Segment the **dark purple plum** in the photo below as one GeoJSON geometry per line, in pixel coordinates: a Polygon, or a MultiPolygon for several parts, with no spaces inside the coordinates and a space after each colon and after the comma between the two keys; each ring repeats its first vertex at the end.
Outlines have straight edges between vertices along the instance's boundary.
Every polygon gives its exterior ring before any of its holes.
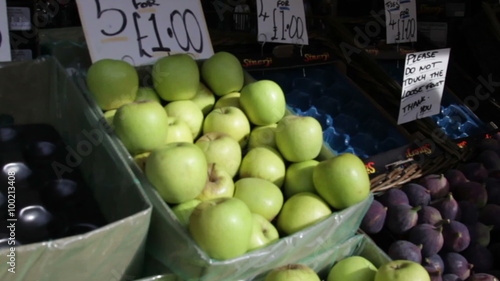
{"type": "Polygon", "coordinates": [[[422,263],[422,256],[421,251],[422,245],[416,245],[406,240],[397,240],[392,242],[389,247],[387,251],[388,256],[394,260],[404,259],[402,260],[410,260],[418,263],[422,263]]]}
{"type": "Polygon", "coordinates": [[[459,278],[456,274],[448,273],[447,274],[443,274],[442,277],[443,281],[463,281],[463,280],[459,278]]]}
{"type": "Polygon", "coordinates": [[[443,248],[444,250],[449,251],[456,252],[460,252],[466,249],[470,244],[470,236],[469,231],[466,225],[458,221],[454,220],[444,220],[446,221],[442,224],[443,228],[442,232],[444,241],[443,248]]]}
{"type": "Polygon", "coordinates": [[[486,272],[493,269],[494,259],[493,255],[487,247],[476,244],[469,247],[460,253],[467,259],[467,261],[473,265],[474,272],[486,272]]]}
{"type": "Polygon", "coordinates": [[[474,203],[470,201],[464,200],[460,200],[462,201],[458,201],[459,209],[457,216],[458,220],[465,224],[473,224],[479,220],[479,207],[474,203]]]}
{"type": "Polygon", "coordinates": [[[427,206],[422,206],[422,208],[417,212],[418,216],[417,223],[420,224],[424,223],[434,225],[438,223],[443,219],[439,210],[429,205],[427,206]]]}
{"type": "Polygon", "coordinates": [[[405,204],[409,204],[409,200],[406,194],[400,189],[396,188],[393,188],[386,190],[378,199],[384,206],[389,207],[393,205],[405,204]]]}
{"type": "Polygon", "coordinates": [[[442,232],[442,226],[436,226],[429,224],[418,224],[409,230],[408,236],[408,240],[414,244],[418,245],[422,245],[422,257],[429,257],[433,255],[438,253],[442,248],[444,243],[442,232]]]}
{"type": "Polygon", "coordinates": [[[387,213],[387,207],[383,206],[378,200],[374,199],[371,204],[368,210],[364,216],[361,222],[360,227],[362,230],[368,234],[375,234],[380,232],[384,226],[387,213]]]}
{"type": "Polygon", "coordinates": [[[420,178],[419,183],[430,191],[431,199],[436,199],[444,197],[449,191],[449,183],[444,174],[429,174],[420,178]]]}
{"type": "Polygon", "coordinates": [[[467,260],[464,256],[459,253],[455,252],[447,252],[442,254],[442,256],[444,263],[445,271],[444,269],[444,274],[450,273],[456,275],[460,278],[464,280],[470,276],[472,267],[473,267],[467,260]]]}
{"type": "Polygon", "coordinates": [[[445,219],[455,220],[456,219],[459,208],[458,202],[455,199],[451,191],[446,196],[433,202],[431,205],[437,209],[438,209],[441,214],[442,218],[445,219]]]}
{"type": "Polygon", "coordinates": [[[449,183],[450,191],[453,192],[455,186],[458,184],[468,181],[468,180],[465,176],[461,170],[457,169],[448,169],[448,170],[444,172],[444,175],[447,179],[449,183]]]}
{"type": "Polygon", "coordinates": [[[408,204],[400,204],[398,205],[392,205],[388,207],[387,212],[387,216],[385,222],[385,226],[393,233],[399,235],[405,233],[417,224],[418,216],[418,212],[421,208],[421,206],[414,207],[408,204]]]}
{"type": "Polygon", "coordinates": [[[409,200],[409,204],[413,206],[425,205],[429,204],[431,199],[430,192],[428,189],[419,184],[415,183],[408,183],[404,185],[403,185],[401,189],[401,190],[405,192],[409,200]]]}
{"type": "Polygon", "coordinates": [[[462,164],[459,169],[462,171],[468,180],[477,182],[481,182],[485,180],[488,177],[489,173],[488,169],[480,162],[468,162],[462,164]]]}
{"type": "Polygon", "coordinates": [[[481,183],[473,181],[468,181],[470,182],[463,183],[456,186],[454,192],[454,196],[457,201],[466,200],[471,202],[475,204],[480,208],[486,205],[487,201],[487,191],[484,185],[481,183]]]}
{"type": "Polygon", "coordinates": [[[488,204],[480,210],[479,221],[487,225],[492,225],[495,229],[499,229],[500,227],[500,205],[494,204],[488,204]]]}
{"type": "Polygon", "coordinates": [[[468,278],[464,281],[499,281],[499,279],[493,275],[485,273],[474,273],[468,278]]]}
{"type": "Polygon", "coordinates": [[[477,221],[479,222],[477,222],[473,224],[468,224],[466,225],[469,231],[469,233],[471,237],[471,245],[478,244],[484,246],[488,246],[490,242],[490,235],[492,228],[492,226],[486,225],[484,223],[477,221]]]}
{"type": "Polygon", "coordinates": [[[480,152],[478,156],[478,161],[483,164],[485,168],[489,171],[496,170],[500,170],[500,157],[497,153],[497,152],[493,150],[488,149],[480,152]]]}

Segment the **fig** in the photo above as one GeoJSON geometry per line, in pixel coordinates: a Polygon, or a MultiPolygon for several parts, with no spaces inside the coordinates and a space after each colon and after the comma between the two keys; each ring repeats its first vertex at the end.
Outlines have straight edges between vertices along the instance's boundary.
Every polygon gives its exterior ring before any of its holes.
{"type": "Polygon", "coordinates": [[[418,263],[422,263],[422,255],[421,253],[422,245],[416,245],[406,240],[398,240],[391,243],[387,251],[388,256],[393,260],[397,260],[401,259],[413,261],[418,263]]]}
{"type": "Polygon", "coordinates": [[[463,281],[463,280],[459,278],[456,274],[448,273],[447,274],[443,274],[442,276],[442,280],[445,281],[463,281]]]}
{"type": "Polygon", "coordinates": [[[500,179],[496,178],[489,177],[484,181],[485,187],[487,191],[487,203],[500,204],[500,179]]]}
{"type": "Polygon", "coordinates": [[[487,191],[484,185],[478,182],[473,181],[469,181],[456,186],[453,193],[456,200],[460,201],[461,200],[466,200],[471,202],[475,204],[479,207],[485,206],[487,202],[487,191]]]}
{"type": "Polygon", "coordinates": [[[455,252],[447,252],[442,254],[443,262],[444,260],[444,274],[450,273],[457,275],[460,279],[464,280],[470,276],[472,267],[473,267],[467,260],[464,256],[459,253],[455,252]]]}
{"type": "Polygon", "coordinates": [[[406,194],[400,189],[396,188],[393,188],[386,190],[378,199],[383,205],[389,207],[393,205],[405,204],[409,204],[409,200],[406,194]]]}
{"type": "Polygon", "coordinates": [[[457,202],[459,207],[457,215],[457,219],[463,223],[466,224],[472,224],[478,221],[479,217],[479,207],[474,203],[470,201],[462,200],[457,202]]]}
{"type": "Polygon", "coordinates": [[[368,210],[364,216],[361,222],[360,227],[362,230],[368,234],[375,234],[381,231],[385,223],[386,216],[387,212],[387,207],[383,206],[378,200],[374,199],[371,204],[368,210]]]}
{"type": "Polygon", "coordinates": [[[458,221],[454,220],[444,220],[446,221],[442,224],[443,228],[442,232],[444,240],[443,249],[447,251],[460,252],[466,249],[470,244],[470,236],[469,231],[466,225],[458,221]]]}
{"type": "Polygon", "coordinates": [[[408,241],[409,241],[416,245],[422,245],[422,257],[429,257],[438,253],[442,249],[444,242],[442,231],[442,226],[436,226],[429,224],[418,224],[409,230],[408,237],[408,241]]]}
{"type": "Polygon", "coordinates": [[[392,205],[388,207],[387,211],[387,215],[385,225],[392,233],[399,235],[405,233],[417,224],[418,216],[418,212],[421,208],[421,206],[414,207],[408,204],[401,204],[397,205],[392,205]]]}
{"type": "Polygon", "coordinates": [[[469,263],[473,265],[474,272],[484,272],[488,271],[493,268],[494,259],[493,255],[487,247],[477,244],[476,244],[469,247],[461,253],[465,259],[466,258],[469,263]]]}
{"type": "Polygon", "coordinates": [[[490,226],[478,221],[479,222],[477,222],[473,224],[468,224],[466,225],[469,231],[469,232],[471,239],[471,244],[478,244],[484,246],[488,246],[490,242],[490,233],[492,229],[492,226],[490,226]]]}
{"type": "Polygon", "coordinates": [[[423,267],[427,272],[429,276],[430,279],[428,280],[433,281],[442,281],[442,272],[431,266],[427,265],[423,267]]]}
{"type": "Polygon", "coordinates": [[[483,164],[484,167],[489,171],[496,170],[500,170],[500,157],[495,150],[488,149],[481,151],[478,155],[478,161],[483,164]]]}
{"type": "Polygon", "coordinates": [[[453,196],[453,195],[450,191],[445,197],[438,200],[431,204],[434,207],[439,210],[440,213],[443,219],[447,219],[454,220],[456,219],[459,208],[458,203],[453,196]]]}
{"type": "Polygon", "coordinates": [[[479,221],[487,225],[491,225],[496,229],[500,229],[500,205],[494,204],[488,204],[480,210],[479,219],[479,221]]]}
{"type": "Polygon", "coordinates": [[[469,181],[481,182],[487,178],[489,174],[489,172],[487,168],[480,162],[469,162],[467,163],[463,163],[459,168],[464,174],[469,181]]]}
{"type": "Polygon", "coordinates": [[[447,179],[449,183],[450,192],[451,191],[453,191],[454,187],[458,184],[465,182],[469,181],[468,180],[465,176],[461,170],[457,169],[448,169],[448,170],[444,172],[444,175],[447,179]]]}
{"type": "Polygon", "coordinates": [[[443,219],[438,209],[429,205],[430,206],[422,206],[420,210],[417,212],[418,216],[417,222],[418,224],[422,224],[424,223],[434,225],[438,223],[443,219]]]}
{"type": "Polygon", "coordinates": [[[404,193],[405,192],[409,200],[409,204],[413,206],[425,205],[429,204],[431,199],[430,192],[430,191],[423,186],[419,184],[415,183],[408,183],[404,185],[403,185],[401,189],[404,193]]]}
{"type": "Polygon", "coordinates": [[[444,197],[449,191],[449,185],[448,181],[444,175],[445,174],[429,174],[427,175],[422,177],[419,181],[419,183],[430,191],[431,199],[436,199],[444,197]]]}
{"type": "Polygon", "coordinates": [[[464,281],[498,281],[500,280],[493,275],[485,273],[474,273],[468,278],[464,281]]]}
{"type": "Polygon", "coordinates": [[[444,272],[444,262],[440,255],[438,254],[434,254],[434,255],[424,258],[422,262],[422,265],[424,265],[424,267],[431,267],[437,270],[441,273],[444,272]]]}

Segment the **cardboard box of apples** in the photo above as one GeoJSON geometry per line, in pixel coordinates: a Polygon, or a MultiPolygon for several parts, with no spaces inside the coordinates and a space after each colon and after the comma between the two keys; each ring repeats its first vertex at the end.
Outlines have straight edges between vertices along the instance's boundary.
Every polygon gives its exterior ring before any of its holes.
{"type": "Polygon", "coordinates": [[[368,175],[362,160],[352,154],[335,155],[324,145],[321,125],[315,118],[293,115],[287,107],[284,93],[277,83],[269,80],[256,81],[245,72],[236,57],[227,52],[218,52],[207,60],[197,61],[187,54],[177,54],[161,58],[150,66],[135,68],[126,62],[106,59],[95,62],[88,70],[85,76],[84,91],[98,113],[107,120],[109,127],[103,126],[116,141],[117,146],[135,171],[154,207],[148,242],[148,254],[185,280],[236,280],[251,279],[283,262],[290,263],[312,257],[317,253],[333,247],[355,234],[362,218],[373,199],[368,175]]]}
{"type": "MultiPolygon", "coordinates": [[[[0,243],[0,280],[38,280],[43,281],[66,280],[122,280],[129,276],[140,274],[143,267],[146,238],[152,212],[152,207],[135,176],[115,149],[115,145],[108,135],[98,129],[97,118],[78,88],[55,58],[43,57],[35,60],[0,64],[0,115],[7,118],[2,120],[0,128],[0,144],[3,150],[0,160],[2,164],[0,200],[2,225],[0,243]],[[89,190],[97,203],[106,223],[102,227],[88,229],[94,226],[95,213],[92,208],[85,225],[80,224],[78,229],[70,228],[83,221],[65,213],[57,217],[89,190]],[[18,140],[39,136],[54,135],[39,127],[55,129],[62,142],[38,141],[34,144],[52,144],[62,149],[57,160],[47,156],[51,146],[40,146],[38,151],[30,150],[30,144],[18,140]],[[88,189],[82,190],[80,184],[59,186],[57,191],[48,185],[53,179],[68,181],[75,178],[75,171],[79,172],[78,183],[82,180],[88,189]],[[52,235],[55,227],[64,229],[64,235],[52,235]],[[9,211],[14,215],[7,223],[8,229],[3,222],[9,211]],[[9,148],[16,154],[8,160],[5,152],[9,148]],[[24,127],[13,135],[12,127],[24,127]],[[35,242],[33,236],[49,238],[35,242]],[[50,164],[41,168],[40,164],[49,159],[50,164]]],[[[78,206],[84,209],[96,207],[88,200],[78,206]]]]}

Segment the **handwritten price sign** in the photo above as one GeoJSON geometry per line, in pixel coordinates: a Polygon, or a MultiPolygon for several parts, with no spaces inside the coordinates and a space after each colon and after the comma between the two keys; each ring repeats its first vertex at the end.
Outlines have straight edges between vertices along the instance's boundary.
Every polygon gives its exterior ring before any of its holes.
{"type": "Polygon", "coordinates": [[[417,42],[417,30],[416,7],[416,0],[384,0],[385,7],[386,23],[386,40],[388,44],[410,42],[417,42]]]}
{"type": "Polygon", "coordinates": [[[126,60],[135,65],[141,65],[150,64],[160,57],[176,53],[189,53],[198,58],[207,58],[214,54],[204,16],[199,0],[169,1],[145,0],[77,0],[78,7],[92,61],[107,58],[126,60]]]}
{"type": "Polygon", "coordinates": [[[10,46],[9,37],[8,18],[7,13],[6,2],[4,1],[0,1],[0,62],[5,61],[11,61],[11,57],[10,46]]]}
{"type": "Polygon", "coordinates": [[[303,0],[257,0],[258,30],[258,41],[261,42],[287,43],[303,45],[308,45],[308,36],[305,17],[303,0]]]}
{"type": "Polygon", "coordinates": [[[444,88],[447,69],[449,59],[450,48],[406,54],[403,82],[402,81],[402,88],[401,105],[398,120],[398,124],[409,122],[418,119],[434,115],[440,113],[440,108],[441,100],[444,88]]]}

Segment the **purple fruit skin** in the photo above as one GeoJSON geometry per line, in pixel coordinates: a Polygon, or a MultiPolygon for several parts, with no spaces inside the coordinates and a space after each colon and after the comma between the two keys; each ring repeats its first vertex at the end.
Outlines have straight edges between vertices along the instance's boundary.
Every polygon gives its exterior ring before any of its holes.
{"type": "Polygon", "coordinates": [[[470,244],[470,236],[469,231],[466,225],[458,221],[452,220],[443,224],[443,229],[442,233],[443,233],[444,242],[443,249],[449,251],[456,252],[460,252],[466,249],[470,244]]]}
{"type": "Polygon", "coordinates": [[[496,170],[500,170],[500,157],[495,150],[487,149],[482,151],[478,154],[478,159],[484,166],[488,171],[496,170]]]}
{"type": "Polygon", "coordinates": [[[431,199],[436,199],[444,197],[449,191],[449,183],[445,176],[442,174],[430,174],[425,176],[420,179],[419,183],[430,191],[431,199]]]}
{"type": "Polygon", "coordinates": [[[412,228],[417,224],[418,216],[418,211],[422,207],[418,206],[414,207],[408,204],[401,204],[397,205],[392,205],[388,207],[386,220],[385,225],[392,233],[397,235],[405,233],[412,228]]]}
{"type": "Polygon", "coordinates": [[[422,257],[429,257],[433,255],[438,253],[442,248],[444,243],[442,232],[442,227],[437,227],[433,225],[429,224],[419,224],[410,229],[407,240],[417,245],[422,245],[422,257]]]}
{"type": "Polygon", "coordinates": [[[493,275],[485,273],[475,273],[472,275],[467,279],[464,281],[499,281],[498,278],[497,278],[493,275]]]}
{"type": "Polygon", "coordinates": [[[454,187],[458,184],[468,181],[468,180],[465,176],[461,170],[457,169],[448,169],[448,170],[444,172],[444,175],[447,179],[449,183],[450,189],[450,191],[453,191],[454,187]]]}
{"type": "Polygon", "coordinates": [[[428,189],[421,185],[416,183],[409,183],[404,185],[401,189],[402,189],[406,194],[409,200],[409,204],[413,206],[423,205],[427,205],[429,204],[431,199],[430,192],[428,189]]]}
{"type": "Polygon", "coordinates": [[[463,281],[463,280],[459,278],[456,274],[448,273],[442,276],[443,281],[463,281]]]}
{"type": "Polygon", "coordinates": [[[434,254],[434,255],[424,258],[422,263],[424,266],[427,265],[431,266],[436,269],[442,273],[444,270],[444,262],[440,255],[438,254],[434,254]]]}
{"type": "Polygon", "coordinates": [[[387,212],[387,208],[383,205],[377,200],[373,200],[367,212],[361,221],[360,228],[368,234],[374,234],[379,233],[384,226],[387,212]]]}
{"type": "Polygon", "coordinates": [[[468,181],[470,182],[463,183],[456,186],[454,190],[454,196],[457,201],[466,200],[475,203],[478,207],[482,207],[486,205],[487,201],[487,191],[484,185],[478,182],[472,181],[468,181]]]}
{"type": "Polygon", "coordinates": [[[478,221],[479,219],[479,207],[474,203],[470,201],[462,200],[458,201],[459,209],[457,216],[458,220],[465,224],[472,224],[478,221]]]}
{"type": "Polygon", "coordinates": [[[422,224],[424,223],[434,225],[438,223],[443,219],[439,210],[434,207],[430,206],[422,206],[422,207],[418,212],[418,218],[417,222],[418,224],[422,224]]]}
{"type": "Polygon", "coordinates": [[[469,181],[481,182],[485,180],[488,177],[489,173],[488,169],[480,162],[466,162],[468,163],[463,163],[460,169],[464,174],[469,181]]]}
{"type": "Polygon", "coordinates": [[[491,226],[486,225],[483,223],[478,221],[478,222],[472,224],[468,224],[466,225],[469,231],[471,243],[472,244],[470,245],[477,244],[484,246],[488,246],[490,243],[490,235],[492,228],[491,226]]]}
{"type": "Polygon", "coordinates": [[[405,260],[410,260],[418,263],[422,263],[422,256],[420,247],[406,240],[396,240],[388,247],[387,253],[391,259],[396,260],[402,259],[405,260]]]}
{"type": "Polygon", "coordinates": [[[444,274],[450,273],[455,274],[460,278],[464,280],[470,276],[472,266],[469,263],[465,257],[459,253],[453,252],[445,252],[442,256],[444,262],[445,268],[444,274]]]}
{"type": "Polygon", "coordinates": [[[473,265],[474,272],[486,272],[493,269],[494,260],[493,255],[487,247],[476,244],[468,248],[461,253],[468,262],[473,265]]]}
{"type": "Polygon", "coordinates": [[[459,208],[458,203],[453,196],[454,195],[450,192],[448,195],[432,204],[432,206],[439,210],[443,219],[447,219],[454,220],[456,219],[459,208]]]}
{"type": "Polygon", "coordinates": [[[408,204],[409,204],[409,200],[406,194],[400,189],[396,188],[392,188],[387,190],[377,199],[385,206],[390,207],[391,205],[408,204]]]}
{"type": "Polygon", "coordinates": [[[488,204],[480,210],[479,221],[487,225],[492,225],[494,229],[500,229],[500,205],[494,204],[488,204]]]}

